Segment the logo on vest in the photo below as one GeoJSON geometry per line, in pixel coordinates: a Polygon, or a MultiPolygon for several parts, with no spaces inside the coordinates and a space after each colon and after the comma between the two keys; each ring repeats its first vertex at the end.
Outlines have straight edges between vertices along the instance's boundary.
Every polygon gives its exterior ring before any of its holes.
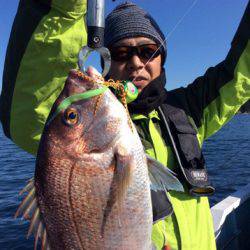
{"type": "Polygon", "coordinates": [[[207,175],[205,171],[201,170],[200,171],[198,170],[193,170],[195,171],[191,171],[191,174],[192,178],[193,178],[197,181],[207,181],[207,175]]]}

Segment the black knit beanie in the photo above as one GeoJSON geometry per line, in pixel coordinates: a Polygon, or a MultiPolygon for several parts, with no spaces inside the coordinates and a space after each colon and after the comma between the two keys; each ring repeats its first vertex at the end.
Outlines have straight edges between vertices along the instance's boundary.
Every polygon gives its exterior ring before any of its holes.
{"type": "Polygon", "coordinates": [[[105,23],[105,36],[104,43],[106,48],[112,45],[116,42],[122,39],[140,36],[149,38],[156,42],[158,46],[162,45],[160,50],[162,57],[162,65],[164,64],[166,56],[166,44],[165,37],[158,25],[148,12],[146,12],[135,4],[130,2],[126,2],[119,5],[107,16],[105,23]]]}

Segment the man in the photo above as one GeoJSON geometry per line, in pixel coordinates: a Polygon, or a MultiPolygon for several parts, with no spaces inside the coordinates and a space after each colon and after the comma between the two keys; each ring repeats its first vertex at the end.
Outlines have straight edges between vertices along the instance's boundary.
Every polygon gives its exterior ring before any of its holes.
{"type": "MultiPolygon", "coordinates": [[[[139,98],[128,106],[132,117],[147,153],[178,173],[186,189],[186,193],[170,192],[169,196],[175,212],[165,219],[164,210],[164,196],[156,194],[152,196],[156,212],[154,216],[156,221],[153,228],[152,239],[157,249],[168,246],[172,249],[215,249],[212,219],[210,213],[208,199],[200,195],[214,192],[208,181],[200,148],[203,141],[223,126],[250,97],[250,55],[249,38],[250,8],[249,3],[239,28],[232,43],[232,47],[226,59],[215,67],[208,69],[205,75],[197,79],[186,88],[180,88],[169,92],[165,92],[165,75],[163,67],[166,56],[165,38],[158,26],[150,15],[132,3],[127,3],[119,6],[107,17],[105,39],[105,45],[111,50],[112,62],[109,77],[118,80],[133,80],[140,92],[139,98]],[[195,172],[195,176],[188,175],[195,172]]],[[[61,88],[69,68],[76,67],[76,57],[81,45],[86,43],[86,34],[81,17],[86,12],[86,7],[81,1],[77,1],[75,5],[69,5],[63,1],[58,5],[46,5],[25,1],[21,1],[13,29],[8,49],[5,67],[3,86],[3,92],[1,98],[1,118],[6,135],[12,138],[16,143],[29,152],[35,153],[43,126],[51,106],[61,88]],[[35,20],[24,36],[23,29],[33,13],[35,20]],[[19,50],[14,46],[20,46],[19,50]],[[13,53],[18,50],[18,54],[13,53]]]]}
{"type": "MultiPolygon", "coordinates": [[[[202,155],[197,146],[223,126],[236,113],[240,106],[250,98],[250,72],[249,63],[250,47],[246,45],[249,40],[249,30],[250,23],[249,6],[233,41],[231,49],[225,61],[207,71],[205,75],[196,80],[186,88],[180,88],[169,92],[165,92],[165,75],[163,66],[166,56],[166,49],[165,38],[158,26],[150,15],[132,3],[126,3],[119,6],[109,14],[106,20],[105,45],[110,49],[112,61],[109,77],[119,80],[129,79],[138,87],[140,94],[136,101],[129,105],[129,109],[147,153],[158,160],[163,164],[176,171],[186,187],[186,193],[170,192],[170,197],[175,213],[163,220],[155,215],[159,221],[154,224],[152,237],[157,249],[162,249],[163,245],[168,245],[172,249],[216,249],[215,244],[212,220],[208,200],[204,195],[212,193],[213,189],[208,181],[197,184],[195,178],[184,177],[191,170],[195,173],[207,176],[202,155]],[[164,125],[164,118],[168,119],[171,133],[166,135],[167,129],[164,125]],[[177,155],[174,149],[175,145],[178,149],[177,155]],[[243,80],[238,74],[244,74],[243,80]],[[174,139],[174,146],[171,140],[171,135],[174,139]],[[180,164],[177,157],[181,157],[180,164]],[[182,164],[186,165],[180,170],[182,164]]],[[[163,198],[153,195],[153,207],[160,198],[161,203],[163,198]]]]}

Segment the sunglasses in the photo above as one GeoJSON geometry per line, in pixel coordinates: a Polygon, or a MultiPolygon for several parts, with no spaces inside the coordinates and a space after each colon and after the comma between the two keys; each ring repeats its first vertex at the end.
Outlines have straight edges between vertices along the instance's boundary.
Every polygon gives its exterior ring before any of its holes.
{"type": "Polygon", "coordinates": [[[135,55],[137,55],[142,61],[146,61],[150,59],[156,58],[160,53],[160,50],[158,50],[158,45],[156,44],[142,44],[144,45],[134,46],[120,46],[108,48],[110,49],[111,57],[112,60],[120,62],[125,62],[129,60],[135,55]]]}

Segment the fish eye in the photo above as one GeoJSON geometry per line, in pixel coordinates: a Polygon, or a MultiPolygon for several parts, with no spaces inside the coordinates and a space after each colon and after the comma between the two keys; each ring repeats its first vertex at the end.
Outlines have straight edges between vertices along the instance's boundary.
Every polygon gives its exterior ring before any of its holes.
{"type": "Polygon", "coordinates": [[[78,123],[79,118],[77,110],[73,108],[71,108],[67,109],[64,113],[64,118],[65,122],[69,125],[74,125],[78,123]]]}

